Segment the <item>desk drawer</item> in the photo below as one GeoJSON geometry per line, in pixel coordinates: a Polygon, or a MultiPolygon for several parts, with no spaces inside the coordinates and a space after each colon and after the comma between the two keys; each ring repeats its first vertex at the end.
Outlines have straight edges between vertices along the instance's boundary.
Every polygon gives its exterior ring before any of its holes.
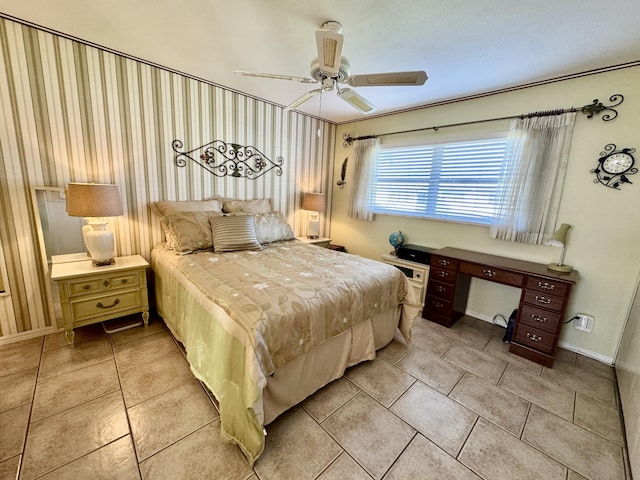
{"type": "Polygon", "coordinates": [[[448,270],[440,269],[442,268],[431,267],[430,272],[429,281],[434,280],[451,284],[454,284],[456,279],[456,272],[448,270]]]}
{"type": "Polygon", "coordinates": [[[453,311],[453,302],[445,300],[432,296],[428,294],[425,300],[425,310],[444,317],[450,317],[453,311]]]}
{"type": "Polygon", "coordinates": [[[559,313],[551,312],[536,307],[523,304],[518,320],[519,323],[525,324],[555,334],[559,329],[559,325],[561,320],[561,316],[559,313]]]}
{"type": "Polygon", "coordinates": [[[129,272],[109,277],[92,278],[81,280],[75,280],[69,281],[69,296],[73,297],[108,291],[115,289],[139,285],[138,272],[129,272]]]}
{"type": "Polygon", "coordinates": [[[526,288],[529,290],[535,290],[541,292],[547,293],[563,297],[567,296],[568,291],[570,287],[568,284],[554,281],[554,280],[537,277],[530,276],[527,280],[526,288]]]}
{"type": "Polygon", "coordinates": [[[113,315],[126,310],[142,307],[142,303],[140,289],[118,292],[113,294],[89,299],[85,299],[72,302],[71,307],[73,311],[73,322],[79,322],[96,316],[109,315],[113,315]]]}
{"type": "Polygon", "coordinates": [[[565,298],[533,290],[525,290],[523,294],[523,302],[532,305],[559,312],[563,312],[564,306],[565,298]]]}
{"type": "Polygon", "coordinates": [[[475,277],[482,278],[495,282],[517,287],[521,287],[523,283],[524,277],[523,275],[513,272],[506,271],[486,266],[467,263],[462,262],[460,265],[459,271],[462,273],[468,274],[475,277]]]}
{"type": "Polygon", "coordinates": [[[458,260],[452,258],[439,256],[437,255],[431,255],[430,265],[433,267],[437,267],[441,269],[452,270],[454,271],[457,270],[458,264],[458,260]]]}
{"type": "Polygon", "coordinates": [[[555,344],[556,336],[548,332],[526,325],[519,323],[516,328],[513,341],[520,344],[547,354],[552,354],[555,344]]]}
{"type": "Polygon", "coordinates": [[[427,291],[429,295],[443,299],[448,300],[453,300],[455,291],[454,285],[443,283],[438,281],[430,280],[427,286],[427,291]]]}

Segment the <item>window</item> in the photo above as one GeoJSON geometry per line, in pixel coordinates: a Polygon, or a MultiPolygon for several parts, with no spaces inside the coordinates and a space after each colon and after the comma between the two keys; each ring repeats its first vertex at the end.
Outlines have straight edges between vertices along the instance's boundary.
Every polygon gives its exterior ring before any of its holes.
{"type": "Polygon", "coordinates": [[[490,224],[495,212],[498,186],[500,182],[507,145],[506,133],[489,139],[409,147],[381,149],[377,161],[373,191],[373,209],[375,213],[382,214],[400,215],[483,224],[490,224]]]}

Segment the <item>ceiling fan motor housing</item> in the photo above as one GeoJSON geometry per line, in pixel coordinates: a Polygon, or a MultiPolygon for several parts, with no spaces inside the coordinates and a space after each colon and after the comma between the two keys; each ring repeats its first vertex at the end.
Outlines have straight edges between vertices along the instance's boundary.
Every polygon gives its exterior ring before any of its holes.
{"type": "Polygon", "coordinates": [[[317,57],[311,62],[310,71],[311,78],[312,78],[320,82],[327,78],[334,78],[337,82],[346,83],[347,79],[350,74],[350,63],[346,57],[342,56],[341,58],[339,70],[337,75],[332,75],[326,72],[323,72],[321,68],[317,57]]]}

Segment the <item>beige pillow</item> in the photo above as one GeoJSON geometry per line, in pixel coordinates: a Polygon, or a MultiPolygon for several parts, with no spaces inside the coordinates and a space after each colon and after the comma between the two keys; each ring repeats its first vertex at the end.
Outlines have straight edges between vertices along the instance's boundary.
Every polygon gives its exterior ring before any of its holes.
{"type": "MultiPolygon", "coordinates": [[[[209,199],[211,200],[195,201],[175,201],[165,200],[154,202],[149,204],[150,208],[153,213],[161,218],[170,215],[181,212],[222,212],[222,205],[220,201],[215,199],[209,199]]],[[[170,233],[165,223],[161,223],[168,248],[172,248],[170,236],[170,233]]]]}
{"type": "Polygon", "coordinates": [[[244,215],[239,216],[223,216],[211,217],[210,220],[213,238],[214,251],[219,252],[227,252],[241,250],[259,250],[262,248],[256,237],[255,220],[252,216],[244,215]]]}
{"type": "Polygon", "coordinates": [[[243,200],[232,200],[224,202],[223,207],[223,211],[226,213],[231,213],[262,214],[269,213],[272,211],[270,198],[261,198],[263,199],[243,200]]]}
{"type": "Polygon", "coordinates": [[[166,226],[170,238],[169,242],[174,251],[179,254],[188,254],[200,250],[213,249],[213,239],[210,221],[211,216],[222,215],[220,212],[181,212],[171,214],[166,216],[161,219],[161,223],[166,226]]]}
{"type": "Polygon", "coordinates": [[[270,213],[253,215],[256,225],[256,236],[259,243],[263,244],[286,240],[290,240],[295,238],[294,233],[281,212],[272,212],[270,213]]]}

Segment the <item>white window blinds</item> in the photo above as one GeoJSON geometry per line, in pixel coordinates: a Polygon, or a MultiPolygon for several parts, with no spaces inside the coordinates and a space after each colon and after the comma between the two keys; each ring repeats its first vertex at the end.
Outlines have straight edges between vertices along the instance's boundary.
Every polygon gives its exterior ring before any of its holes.
{"type": "Polygon", "coordinates": [[[507,144],[506,133],[495,138],[460,142],[409,147],[381,149],[378,158],[373,196],[374,213],[411,216],[484,224],[489,224],[495,215],[498,186],[501,178],[507,144]]]}

